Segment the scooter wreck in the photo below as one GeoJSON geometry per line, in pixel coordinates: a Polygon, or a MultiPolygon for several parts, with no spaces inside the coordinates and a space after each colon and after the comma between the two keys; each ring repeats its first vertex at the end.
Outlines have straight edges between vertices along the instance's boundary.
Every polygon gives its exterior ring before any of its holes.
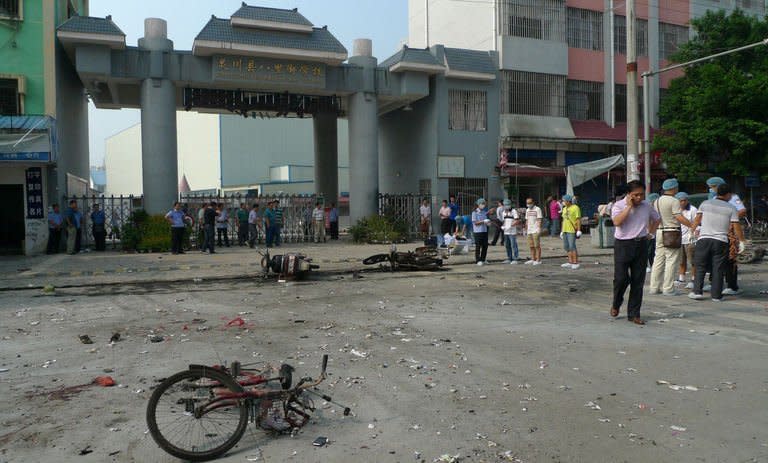
{"type": "Polygon", "coordinates": [[[439,252],[437,248],[433,246],[426,246],[417,248],[413,251],[403,252],[398,252],[396,246],[392,245],[388,254],[379,254],[373,255],[363,260],[363,264],[368,265],[381,264],[380,267],[391,271],[404,270],[436,270],[442,267],[443,263],[443,258],[439,257],[439,252]]]}
{"type": "Polygon", "coordinates": [[[270,256],[268,249],[262,256],[261,262],[261,266],[265,275],[269,275],[270,271],[278,275],[278,281],[301,279],[307,276],[311,270],[318,269],[318,265],[312,264],[311,259],[302,254],[291,252],[281,255],[270,256]]]}

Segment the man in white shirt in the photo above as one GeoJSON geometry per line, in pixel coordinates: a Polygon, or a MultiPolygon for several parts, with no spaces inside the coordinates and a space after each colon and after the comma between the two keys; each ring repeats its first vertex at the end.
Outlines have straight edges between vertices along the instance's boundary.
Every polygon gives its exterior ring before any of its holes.
{"type": "Polygon", "coordinates": [[[542,210],[537,206],[532,198],[527,198],[526,203],[527,208],[525,214],[527,239],[531,254],[531,258],[524,263],[527,265],[541,265],[541,251],[540,236],[543,217],[542,210]]]}
{"type": "Polygon", "coordinates": [[[325,242],[325,217],[323,208],[321,203],[317,202],[312,212],[313,229],[314,239],[314,243],[325,242]]]}
{"type": "Polygon", "coordinates": [[[517,227],[519,223],[519,215],[512,205],[510,199],[505,199],[501,208],[501,215],[500,219],[502,224],[502,228],[504,235],[504,242],[508,259],[503,262],[516,265],[519,258],[519,251],[516,238],[517,232],[517,227]]]}
{"type": "MultiPolygon", "coordinates": [[[[724,271],[726,284],[722,294],[727,295],[735,295],[740,293],[738,282],[738,272],[737,255],[740,242],[735,234],[733,229],[731,229],[728,236],[729,244],[729,248],[724,271]]],[[[732,192],[728,203],[736,209],[739,219],[744,218],[747,214],[746,208],[738,195],[732,192]]],[[[725,180],[719,177],[711,177],[706,182],[709,188],[710,194],[710,199],[714,198],[717,193],[717,189],[719,185],[725,184],[725,180]]]]}
{"type": "MultiPolygon", "coordinates": [[[[696,231],[684,225],[681,225],[682,241],[681,263],[680,264],[678,282],[685,283],[685,276],[687,272],[687,268],[690,264],[691,270],[691,280],[686,286],[687,289],[692,289],[696,271],[694,261],[696,237],[696,231]]],[[[689,203],[687,192],[678,192],[675,196],[679,201],[683,217],[692,223],[695,219],[698,209],[689,203]]]]}
{"type": "Polygon", "coordinates": [[[429,235],[430,224],[431,220],[431,208],[427,199],[424,199],[419,209],[420,213],[420,231],[422,238],[426,239],[429,235]]]}
{"type": "Polygon", "coordinates": [[[249,246],[253,249],[257,240],[261,243],[260,233],[261,225],[261,221],[259,215],[259,204],[254,203],[249,213],[248,218],[249,240],[249,246]]]}

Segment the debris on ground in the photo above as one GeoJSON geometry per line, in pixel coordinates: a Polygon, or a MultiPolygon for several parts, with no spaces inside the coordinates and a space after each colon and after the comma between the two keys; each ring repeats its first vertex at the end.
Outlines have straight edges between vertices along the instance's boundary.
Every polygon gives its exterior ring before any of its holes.
{"type": "Polygon", "coordinates": [[[116,384],[113,378],[109,376],[97,376],[93,381],[93,383],[103,387],[111,387],[115,385],[116,384]]]}
{"type": "Polygon", "coordinates": [[[460,454],[453,455],[445,454],[433,460],[434,463],[458,463],[461,459],[460,454]]]}
{"type": "Polygon", "coordinates": [[[49,284],[50,285],[45,285],[42,290],[43,293],[46,294],[51,294],[55,293],[55,288],[54,286],[49,284]]]}
{"type": "Polygon", "coordinates": [[[83,335],[79,335],[78,337],[81,343],[84,344],[93,344],[93,342],[91,338],[87,335],[85,334],[83,335]]]}
{"type": "Polygon", "coordinates": [[[115,343],[119,341],[121,337],[121,336],[119,332],[115,332],[111,337],[109,342],[111,343],[115,343]]]}
{"type": "Polygon", "coordinates": [[[150,342],[155,343],[159,343],[164,341],[165,339],[165,337],[161,335],[157,334],[148,335],[150,342]]]}
{"type": "Polygon", "coordinates": [[[679,432],[683,432],[687,431],[687,428],[685,427],[674,425],[673,425],[669,428],[673,431],[679,432]]]}
{"type": "Polygon", "coordinates": [[[83,456],[92,453],[93,451],[90,446],[89,444],[88,446],[87,446],[79,452],[79,455],[83,456]]]}
{"type": "Polygon", "coordinates": [[[601,407],[592,401],[587,402],[584,406],[593,410],[601,410],[601,407]]]}

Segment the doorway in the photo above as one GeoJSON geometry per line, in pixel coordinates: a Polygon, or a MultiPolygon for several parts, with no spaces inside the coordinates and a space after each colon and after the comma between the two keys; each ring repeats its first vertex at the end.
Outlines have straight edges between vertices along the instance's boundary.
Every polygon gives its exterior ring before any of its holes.
{"type": "Polygon", "coordinates": [[[24,192],[23,185],[0,185],[0,197],[6,198],[5,207],[0,208],[0,255],[19,254],[23,254],[23,244],[25,237],[25,221],[24,192]]]}

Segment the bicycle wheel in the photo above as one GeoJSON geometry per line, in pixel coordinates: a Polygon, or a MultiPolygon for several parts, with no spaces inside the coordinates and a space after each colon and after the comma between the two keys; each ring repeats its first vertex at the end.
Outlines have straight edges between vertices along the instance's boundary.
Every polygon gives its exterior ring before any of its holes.
{"type": "Polygon", "coordinates": [[[222,394],[243,392],[243,388],[227,374],[208,368],[199,368],[180,372],[164,380],[154,391],[148,403],[146,418],[150,433],[157,444],[164,450],[173,456],[191,461],[206,461],[219,457],[237,444],[246,429],[249,413],[248,401],[241,399],[222,400],[222,394]]]}
{"type": "Polygon", "coordinates": [[[368,265],[385,262],[389,260],[389,258],[390,258],[388,254],[378,254],[369,257],[363,260],[363,264],[368,265]]]}

